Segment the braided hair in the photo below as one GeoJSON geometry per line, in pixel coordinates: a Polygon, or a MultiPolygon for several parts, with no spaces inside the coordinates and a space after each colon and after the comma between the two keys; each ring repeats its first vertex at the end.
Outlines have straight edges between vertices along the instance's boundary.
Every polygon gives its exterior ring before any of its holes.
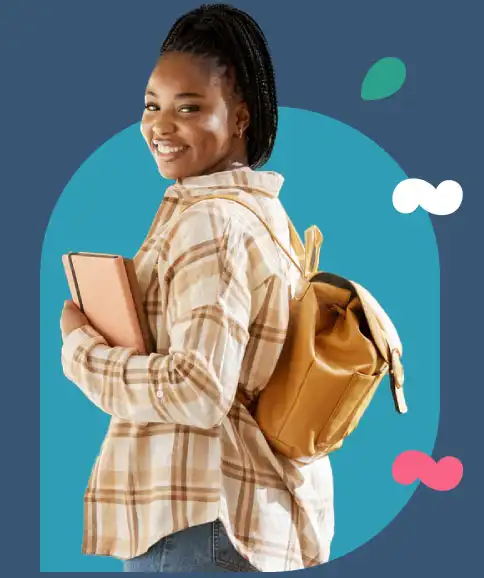
{"type": "Polygon", "coordinates": [[[277,129],[278,117],[274,70],[266,39],[259,25],[246,13],[227,4],[205,4],[200,7],[187,13],[176,21],[160,49],[160,55],[171,52],[182,52],[204,57],[215,58],[220,66],[232,67],[235,72],[236,90],[246,102],[250,113],[250,123],[247,129],[247,145],[248,163],[251,168],[256,168],[265,164],[272,153],[277,129]]]}

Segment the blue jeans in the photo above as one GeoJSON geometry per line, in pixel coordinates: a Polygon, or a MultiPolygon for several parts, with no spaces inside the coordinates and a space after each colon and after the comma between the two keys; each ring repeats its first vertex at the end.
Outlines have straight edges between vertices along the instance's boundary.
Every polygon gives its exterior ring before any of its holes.
{"type": "Polygon", "coordinates": [[[189,572],[196,571],[219,572],[258,572],[255,568],[237,552],[227,536],[222,522],[218,520],[211,523],[195,526],[168,536],[155,543],[146,553],[124,562],[124,572],[189,572]]]}

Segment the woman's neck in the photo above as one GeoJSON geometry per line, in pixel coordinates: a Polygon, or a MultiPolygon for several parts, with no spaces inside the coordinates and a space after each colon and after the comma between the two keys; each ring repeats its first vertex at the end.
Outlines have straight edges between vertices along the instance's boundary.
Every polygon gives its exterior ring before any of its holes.
{"type": "MultiPolygon", "coordinates": [[[[248,162],[246,154],[234,154],[230,156],[223,159],[212,166],[197,174],[189,175],[190,177],[203,176],[212,174],[236,169],[248,166],[248,162]]],[[[181,179],[177,179],[178,182],[181,179]]]]}
{"type": "Polygon", "coordinates": [[[231,170],[235,168],[239,168],[248,165],[247,153],[244,146],[240,146],[246,144],[239,141],[238,146],[228,155],[224,158],[208,169],[205,174],[209,174],[219,172],[231,170]]]}

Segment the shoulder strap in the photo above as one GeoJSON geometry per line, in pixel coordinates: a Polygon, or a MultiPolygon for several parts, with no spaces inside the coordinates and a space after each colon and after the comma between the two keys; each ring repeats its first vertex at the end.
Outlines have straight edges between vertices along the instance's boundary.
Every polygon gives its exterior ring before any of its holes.
{"type": "MultiPolygon", "coordinates": [[[[241,201],[237,196],[223,195],[213,195],[199,199],[183,210],[182,213],[186,211],[201,202],[216,199],[222,199],[234,202],[244,207],[257,217],[266,229],[275,243],[279,246],[291,262],[298,270],[303,277],[306,278],[303,266],[295,260],[273,232],[269,225],[265,221],[252,207],[243,201],[241,201]]],[[[295,250],[298,257],[302,252],[302,257],[304,260],[304,247],[292,223],[289,220],[289,227],[291,240],[291,244],[296,243],[295,250]]]]}

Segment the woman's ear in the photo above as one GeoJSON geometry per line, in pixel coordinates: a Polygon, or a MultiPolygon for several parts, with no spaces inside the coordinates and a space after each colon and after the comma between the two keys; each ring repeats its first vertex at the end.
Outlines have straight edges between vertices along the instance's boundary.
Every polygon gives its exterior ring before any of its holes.
{"type": "Polygon", "coordinates": [[[241,102],[237,104],[236,113],[236,124],[237,136],[242,139],[242,135],[247,131],[250,123],[250,113],[247,105],[245,101],[241,101],[241,102]]]}

